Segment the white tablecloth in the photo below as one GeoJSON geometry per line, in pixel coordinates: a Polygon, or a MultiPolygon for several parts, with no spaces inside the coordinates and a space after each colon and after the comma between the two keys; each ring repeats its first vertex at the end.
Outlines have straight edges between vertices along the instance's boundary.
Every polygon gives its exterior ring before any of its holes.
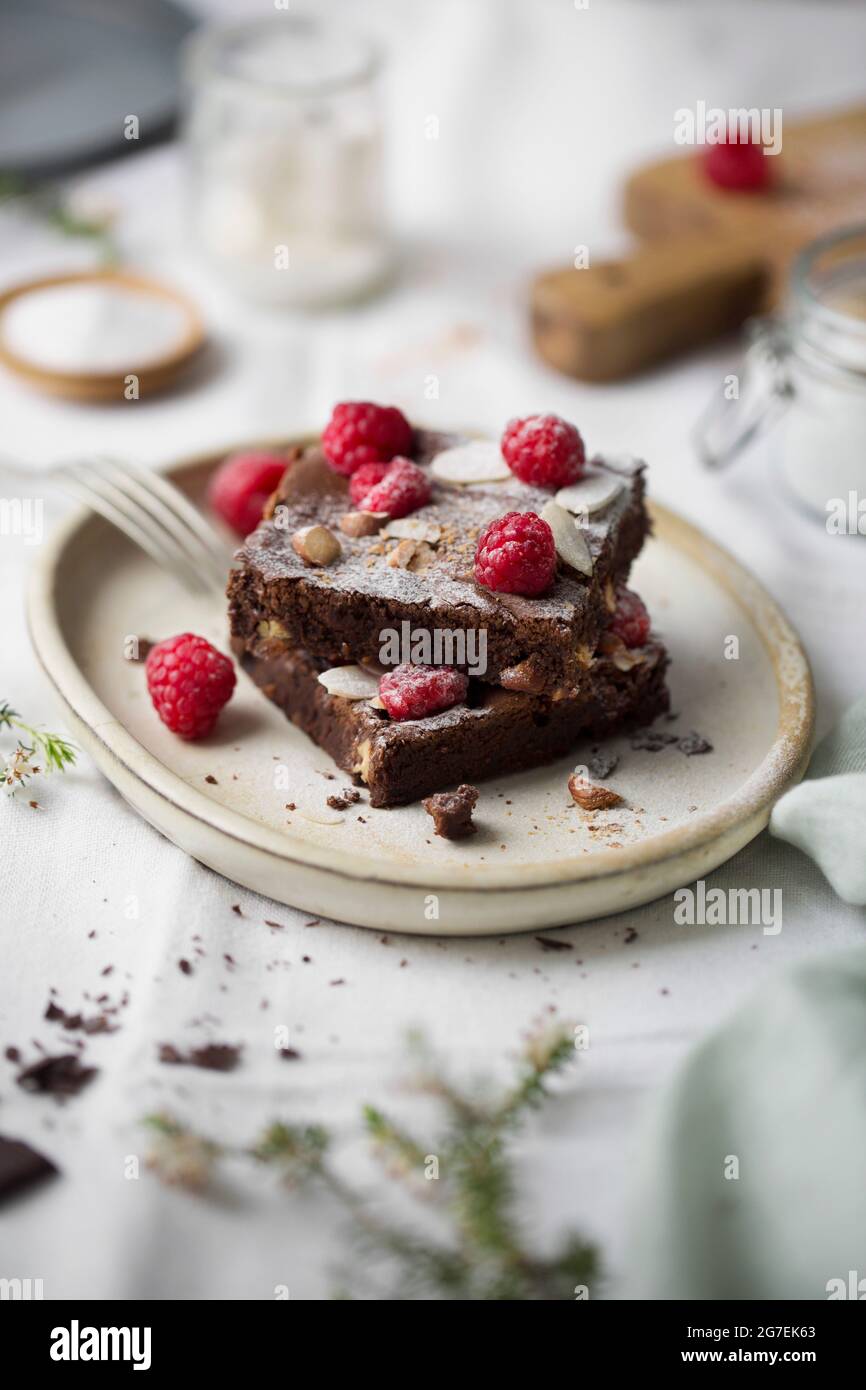
{"type": "MultiPolygon", "coordinates": [[[[641,1109],[690,1044],[756,986],[797,960],[862,940],[863,914],[839,903],[807,860],[763,835],[713,878],[722,886],[783,888],[785,929],[775,938],[746,927],[676,927],[670,900],[564,933],[574,951],[544,954],[533,937],[445,944],[332,925],[255,898],[191,861],[139,819],[83,757],[77,769],[38,788],[42,809],[2,804],[0,1042],[32,1055],[34,1038],[55,1051],[59,1032],[41,1019],[51,985],[70,1010],[101,993],[130,995],[119,1032],[87,1041],[101,1078],[67,1106],[24,1094],[0,1059],[0,1132],[25,1137],[56,1159],[63,1178],[4,1211],[0,1277],[42,1277],[46,1296],[270,1298],[281,1283],[297,1298],[327,1295],[336,1242],[334,1214],[324,1201],[297,1201],[239,1167],[231,1195],[205,1202],[124,1175],[125,1157],[145,1152],[140,1116],[168,1108],[219,1137],[244,1142],[272,1117],[321,1119],[335,1130],[350,1177],[373,1182],[356,1122],[361,1102],[370,1099],[411,1117],[414,1103],[399,1091],[406,1028],[423,1026],[457,1073],[504,1075],[521,1031],[547,1008],[590,1025],[592,1042],[557,1101],[520,1140],[525,1222],[540,1246],[572,1223],[600,1242],[615,1293],[627,1259],[629,1173],[638,1155],[641,1109]],[[184,1045],[208,1037],[244,1042],[245,1063],[231,1076],[159,1067],[154,1054],[160,1040],[184,1045]],[[301,1061],[277,1060],[272,1028],[287,1024],[301,1061]],[[192,977],[177,970],[180,956],[196,962],[192,977]]],[[[0,381],[1,450],[36,463],[97,447],[155,462],[225,442],[320,424],[335,400],[360,395],[397,402],[412,416],[499,429],[507,415],[553,409],[577,421],[591,447],[638,452],[650,460],[652,494],[709,530],[759,575],[799,628],[814,664],[822,732],[865,685],[862,606],[865,550],[790,507],[758,449],[733,472],[711,477],[696,466],[687,433],[706,398],[737,359],[733,344],[625,384],[597,389],[558,378],[531,357],[519,303],[526,274],[542,263],[568,260],[578,243],[599,257],[626,244],[617,217],[617,186],[634,162],[670,148],[675,108],[706,103],[783,107],[786,117],[860,96],[866,12],[848,4],[696,5],[512,0],[393,3],[351,9],[383,33],[390,55],[387,81],[392,205],[405,263],[401,283],[369,307],[309,319],[250,309],[221,292],[183,236],[181,160],[175,147],[130,156],[79,181],[84,190],[116,203],[127,258],[185,284],[201,303],[222,353],[219,369],[194,391],[135,406],[86,408],[32,396],[4,375],[0,381]],[[424,139],[424,118],[439,116],[439,141],[424,139]],[[424,378],[439,375],[439,400],[424,399],[424,378]],[[455,326],[477,329],[455,347],[455,326]]],[[[4,614],[0,693],[32,721],[58,722],[50,692],[30,653],[21,601],[30,548],[7,536],[0,546],[4,614]]],[[[0,222],[0,282],[75,261],[81,250],[7,214],[0,222]]]]}

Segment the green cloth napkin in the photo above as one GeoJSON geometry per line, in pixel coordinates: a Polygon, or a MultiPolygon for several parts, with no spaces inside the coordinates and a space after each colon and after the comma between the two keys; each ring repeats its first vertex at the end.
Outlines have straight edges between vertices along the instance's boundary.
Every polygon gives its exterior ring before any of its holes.
{"type": "Polygon", "coordinates": [[[771,834],[787,841],[813,858],[839,896],[848,903],[866,906],[866,700],[865,696],[848,710],[837,726],[822,742],[814,754],[804,780],[780,799],[773,810],[769,826],[771,834]]]}
{"type": "Polygon", "coordinates": [[[818,1299],[866,1296],[866,950],[857,949],[784,975],[693,1051],[657,1109],[646,1144],[628,1295],[648,1299],[818,1299]]]}

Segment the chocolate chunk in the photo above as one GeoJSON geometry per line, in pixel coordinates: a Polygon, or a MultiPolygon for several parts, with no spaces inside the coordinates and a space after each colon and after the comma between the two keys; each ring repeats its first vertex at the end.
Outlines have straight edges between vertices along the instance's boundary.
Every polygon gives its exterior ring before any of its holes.
{"type": "Polygon", "coordinates": [[[475,787],[467,784],[462,784],[453,792],[440,792],[423,800],[422,804],[426,812],[433,818],[436,835],[453,840],[465,837],[475,832],[477,827],[472,823],[472,816],[479,794],[475,787]]]}
{"type": "Polygon", "coordinates": [[[16,1078],[18,1084],[28,1092],[50,1094],[58,1098],[75,1095],[98,1074],[98,1068],[83,1066],[77,1054],[62,1054],[55,1056],[46,1056],[22,1070],[16,1078]]]}
{"type": "Polygon", "coordinates": [[[54,1163],[22,1141],[0,1136],[0,1201],[59,1171],[54,1163]]]}
{"type": "Polygon", "coordinates": [[[677,748],[688,757],[713,751],[713,746],[710,741],[694,731],[681,737],[677,740],[677,748]]]}

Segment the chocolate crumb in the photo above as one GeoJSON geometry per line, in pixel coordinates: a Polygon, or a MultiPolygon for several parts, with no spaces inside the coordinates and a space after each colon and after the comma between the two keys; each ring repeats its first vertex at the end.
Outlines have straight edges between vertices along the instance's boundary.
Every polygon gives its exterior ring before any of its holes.
{"type": "Polygon", "coordinates": [[[5,1050],[5,1057],[10,1063],[17,1064],[21,1059],[21,1054],[19,1049],[13,1045],[9,1045],[5,1050]]]}
{"type": "Polygon", "coordinates": [[[537,936],[535,938],[544,951],[561,951],[573,949],[573,943],[559,938],[553,938],[537,936]]]}
{"type": "Polygon", "coordinates": [[[219,1043],[211,1043],[191,1050],[185,1054],[172,1044],[160,1044],[158,1051],[158,1058],[160,1062],[173,1065],[191,1065],[205,1069],[221,1071],[230,1071],[236,1067],[240,1059],[241,1046],[219,1043]]]}
{"type": "Polygon", "coordinates": [[[638,939],[639,933],[634,927],[628,927],[624,937],[624,944],[629,945],[638,939]]]}
{"type": "Polygon", "coordinates": [[[714,751],[711,742],[696,732],[692,731],[687,735],[680,737],[677,742],[678,749],[687,756],[703,754],[714,751]]]}
{"type": "Polygon", "coordinates": [[[182,958],[178,960],[178,967],[181,972],[186,975],[191,975],[193,972],[193,968],[188,959],[182,958]]]}
{"type": "Polygon", "coordinates": [[[603,781],[612,774],[618,765],[619,761],[618,755],[599,749],[594,748],[587,762],[587,768],[591,777],[599,781],[603,781]]]}
{"type": "Polygon", "coordinates": [[[232,904],[232,911],[238,916],[243,916],[243,913],[240,904],[232,904]]]}
{"type": "MultiPolygon", "coordinates": [[[[69,1013],[52,1001],[48,1003],[43,1017],[48,1021],[61,1023],[64,1029],[71,1031],[81,1030],[90,1035],[113,1032],[117,1031],[117,1026],[111,1024],[107,1012],[87,1018],[79,1012],[69,1013]]],[[[107,996],[102,996],[97,1002],[104,1002],[107,996]]]]}
{"type": "Polygon", "coordinates": [[[343,792],[338,795],[332,795],[327,797],[326,804],[331,808],[338,811],[345,810],[351,805],[358,803],[361,799],[360,794],[355,788],[346,788],[343,792]]]}
{"type": "Polygon", "coordinates": [[[296,1049],[288,1047],[280,1048],[279,1056],[286,1060],[299,1060],[302,1054],[296,1049]]]}
{"type": "Polygon", "coordinates": [[[32,1093],[50,1094],[58,1098],[75,1095],[97,1075],[98,1068],[83,1066],[77,1054],[71,1053],[43,1057],[20,1072],[16,1078],[17,1083],[24,1089],[32,1093]]]}
{"type": "Polygon", "coordinates": [[[204,779],[206,783],[213,785],[218,785],[218,780],[211,774],[207,774],[204,779]]]}
{"type": "Polygon", "coordinates": [[[339,978],[332,980],[328,983],[332,986],[340,986],[345,984],[346,982],[344,978],[339,978]]]}
{"type": "Polygon", "coordinates": [[[677,734],[667,733],[661,730],[646,729],[631,735],[631,746],[633,750],[642,751],[657,752],[665,747],[679,742],[677,734]]]}
{"type": "Polygon", "coordinates": [[[276,921],[272,920],[265,919],[265,925],[273,929],[283,929],[283,924],[276,921]]]}
{"type": "Polygon", "coordinates": [[[441,792],[424,799],[422,803],[424,810],[433,818],[435,835],[453,840],[463,838],[475,832],[477,828],[472,821],[472,816],[479,794],[476,788],[468,784],[462,784],[453,792],[441,792]]]}

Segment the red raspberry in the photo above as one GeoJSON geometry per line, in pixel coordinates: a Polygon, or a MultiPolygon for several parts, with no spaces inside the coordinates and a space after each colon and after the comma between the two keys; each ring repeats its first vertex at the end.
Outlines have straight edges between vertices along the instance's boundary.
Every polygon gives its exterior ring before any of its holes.
{"type": "Polygon", "coordinates": [[[707,178],[718,187],[733,191],[753,192],[765,189],[772,180],[772,159],[764,154],[764,147],[759,143],[741,142],[735,133],[722,142],[708,145],[703,155],[703,169],[707,178]]]}
{"type": "Polygon", "coordinates": [[[642,600],[637,593],[623,585],[618,585],[616,592],[617,606],[610,622],[610,629],[628,647],[639,647],[644,645],[649,637],[651,622],[649,614],[642,600]]]}
{"type": "Polygon", "coordinates": [[[384,463],[372,462],[361,465],[351,476],[349,483],[349,490],[352,503],[358,508],[369,491],[384,477],[388,470],[388,465],[384,463]]]}
{"type": "Polygon", "coordinates": [[[387,513],[393,519],[402,518],[428,503],[431,497],[431,484],[425,472],[409,459],[398,457],[392,461],[384,475],[357,504],[362,510],[387,513]]]}
{"type": "Polygon", "coordinates": [[[404,664],[383,675],[379,683],[379,695],[390,717],[395,720],[419,719],[448,708],[465,700],[469,679],[454,668],[447,666],[429,666],[404,664]]]}
{"type": "Polygon", "coordinates": [[[506,426],[501,441],[502,454],[511,471],[523,482],[535,486],[555,489],[569,485],[581,477],[585,464],[585,448],[580,434],[573,425],[557,416],[550,414],[511,420],[506,426]]]}
{"type": "Polygon", "coordinates": [[[371,462],[386,462],[396,456],[410,453],[412,448],[412,429],[403,414],[395,407],[385,407],[367,402],[344,402],[335,406],[331,418],[322,435],[322,447],[329,464],[338,472],[350,476],[363,464],[371,462]]]}
{"type": "Polygon", "coordinates": [[[211,480],[208,495],[211,508],[239,535],[244,538],[255,529],[261,519],[265,505],[287,469],[287,459],[279,454],[264,452],[251,452],[234,455],[225,460],[211,480]]]}
{"type": "Polygon", "coordinates": [[[495,591],[537,596],[552,586],[556,569],[556,549],[552,530],[548,523],[534,513],[510,512],[489,523],[479,538],[475,558],[475,577],[478,582],[495,591]]]}
{"type": "Polygon", "coordinates": [[[203,638],[189,632],[161,641],[150,650],[146,662],[146,675],[149,693],[160,719],[173,732],[188,740],[198,739],[210,733],[222,708],[234,690],[236,679],[233,663],[203,638]]]}

